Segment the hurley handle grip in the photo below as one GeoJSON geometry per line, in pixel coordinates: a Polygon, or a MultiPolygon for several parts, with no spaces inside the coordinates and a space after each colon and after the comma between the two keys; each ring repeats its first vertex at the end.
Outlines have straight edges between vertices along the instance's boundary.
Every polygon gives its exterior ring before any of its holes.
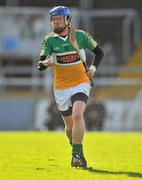
{"type": "Polygon", "coordinates": [[[39,71],[43,71],[44,70],[48,68],[42,64],[44,63],[40,62],[38,64],[38,69],[39,71]]]}

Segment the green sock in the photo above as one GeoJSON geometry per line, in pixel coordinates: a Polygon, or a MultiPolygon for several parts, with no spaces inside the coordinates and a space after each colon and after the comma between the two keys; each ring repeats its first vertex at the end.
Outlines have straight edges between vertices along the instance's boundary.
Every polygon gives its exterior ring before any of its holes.
{"type": "Polygon", "coordinates": [[[83,145],[81,144],[73,144],[72,147],[72,155],[77,154],[83,154],[83,145]]]}

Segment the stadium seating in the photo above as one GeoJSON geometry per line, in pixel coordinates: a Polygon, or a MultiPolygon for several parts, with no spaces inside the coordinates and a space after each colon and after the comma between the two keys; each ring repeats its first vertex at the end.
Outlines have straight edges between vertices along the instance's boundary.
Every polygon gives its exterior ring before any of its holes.
{"type": "MultiPolygon", "coordinates": [[[[130,99],[136,97],[138,93],[142,87],[142,85],[137,85],[129,86],[125,85],[127,86],[113,86],[104,88],[103,87],[101,91],[100,88],[97,94],[96,92],[96,97],[100,99],[111,98],[130,99]]],[[[122,72],[117,75],[120,79],[126,78],[137,79],[141,80],[142,78],[142,45],[142,41],[139,46],[134,53],[129,59],[127,63],[123,65],[125,66],[123,67],[129,68],[133,68],[136,70],[130,71],[126,71],[122,72]],[[138,70],[135,69],[136,67],[138,70]],[[138,69],[141,68],[140,70],[138,69]]]]}
{"type": "MultiPolygon", "coordinates": [[[[139,46],[136,50],[134,54],[129,58],[128,63],[125,64],[126,67],[130,67],[130,68],[132,67],[139,68],[141,67],[142,69],[142,41],[139,46]]],[[[137,71],[133,72],[124,72],[119,75],[120,78],[142,78],[142,70],[141,72],[137,71]]]]}

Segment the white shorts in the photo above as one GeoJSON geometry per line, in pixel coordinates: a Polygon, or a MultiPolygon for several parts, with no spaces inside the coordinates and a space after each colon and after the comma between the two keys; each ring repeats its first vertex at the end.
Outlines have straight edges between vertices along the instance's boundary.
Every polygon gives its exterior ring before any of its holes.
{"type": "Polygon", "coordinates": [[[70,89],[58,90],[54,90],[55,101],[56,101],[58,107],[61,112],[63,111],[67,111],[71,106],[72,108],[72,100],[71,98],[75,95],[79,93],[87,97],[88,99],[91,87],[90,83],[82,83],[74,87],[68,88],[70,89]]]}

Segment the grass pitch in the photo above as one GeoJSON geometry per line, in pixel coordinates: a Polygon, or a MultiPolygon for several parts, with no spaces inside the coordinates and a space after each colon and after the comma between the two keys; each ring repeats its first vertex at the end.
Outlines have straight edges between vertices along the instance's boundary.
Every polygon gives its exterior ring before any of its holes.
{"type": "Polygon", "coordinates": [[[73,179],[82,180],[110,180],[115,179],[122,180],[129,179],[133,180],[142,178],[142,133],[108,133],[104,132],[100,133],[86,133],[84,140],[84,149],[86,157],[88,161],[88,169],[75,168],[71,168],[70,164],[71,156],[71,147],[66,138],[64,132],[0,132],[0,179],[3,180],[75,180],[73,179]]]}

